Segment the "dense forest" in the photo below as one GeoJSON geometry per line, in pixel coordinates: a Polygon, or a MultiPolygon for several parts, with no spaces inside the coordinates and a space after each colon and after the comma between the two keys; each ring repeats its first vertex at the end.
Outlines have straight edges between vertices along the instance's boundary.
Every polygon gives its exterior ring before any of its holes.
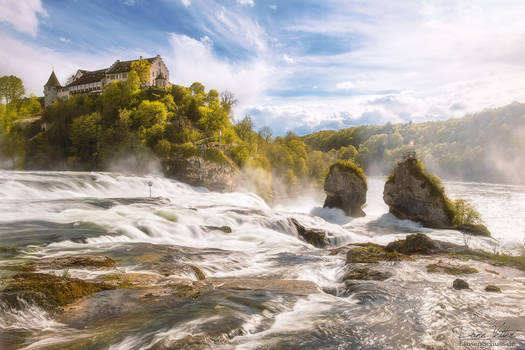
{"type": "Polygon", "coordinates": [[[323,182],[330,164],[339,159],[354,161],[369,174],[386,174],[390,172],[395,161],[409,150],[415,150],[430,170],[445,178],[505,182],[524,182],[520,175],[525,173],[525,161],[522,151],[525,147],[525,105],[516,103],[506,107],[447,121],[374,126],[360,126],[338,131],[322,131],[305,136],[299,136],[291,132],[284,136],[273,137],[270,127],[256,128],[250,116],[235,120],[232,110],[237,101],[232,93],[209,90],[197,82],[188,87],[174,85],[166,88],[142,87],[140,74],[132,70],[126,82],[118,81],[106,85],[101,94],[75,95],[64,101],[58,101],[44,110],[41,99],[34,96],[25,99],[22,81],[13,76],[1,78],[0,137],[2,155],[0,166],[21,169],[115,170],[120,160],[132,157],[135,169],[144,169],[147,163],[157,159],[198,156],[214,162],[227,162],[244,171],[245,177],[254,182],[259,192],[284,189],[290,193],[301,191],[308,185],[320,186],[323,182]]]}

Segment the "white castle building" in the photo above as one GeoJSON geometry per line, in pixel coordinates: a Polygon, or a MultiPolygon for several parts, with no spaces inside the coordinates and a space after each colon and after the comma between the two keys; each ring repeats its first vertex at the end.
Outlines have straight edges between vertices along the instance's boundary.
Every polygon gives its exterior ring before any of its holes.
{"type": "MultiPolygon", "coordinates": [[[[47,82],[44,86],[44,94],[45,108],[58,99],[67,99],[70,95],[92,93],[100,93],[105,85],[114,81],[123,81],[127,80],[128,75],[131,70],[131,63],[142,59],[142,55],[138,60],[123,61],[117,60],[109,68],[92,71],[81,70],[79,69],[73,77],[72,81],[63,87],[58,80],[53,70],[47,82]]],[[[159,87],[166,87],[169,83],[169,71],[159,54],[156,57],[144,59],[150,64],[150,70],[149,81],[144,85],[159,87]]]]}

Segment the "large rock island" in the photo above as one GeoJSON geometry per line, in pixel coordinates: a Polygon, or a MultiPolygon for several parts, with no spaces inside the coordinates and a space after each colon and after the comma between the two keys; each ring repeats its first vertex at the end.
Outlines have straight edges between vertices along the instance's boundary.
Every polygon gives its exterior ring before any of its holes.
{"type": "Polygon", "coordinates": [[[162,164],[165,175],[169,177],[189,184],[193,186],[202,186],[207,188],[212,191],[223,192],[233,191],[234,181],[238,171],[235,165],[227,161],[213,161],[197,156],[193,156],[188,158],[171,158],[163,161],[162,164]]]}
{"type": "Polygon", "coordinates": [[[412,154],[399,162],[385,184],[383,198],[391,213],[402,219],[407,219],[419,222],[427,227],[446,229],[456,229],[474,234],[490,236],[490,233],[483,224],[479,215],[472,206],[462,200],[452,201],[446,195],[440,179],[424,170],[422,162],[412,154]]]}
{"type": "Polygon", "coordinates": [[[365,175],[359,167],[353,163],[348,161],[338,161],[331,166],[324,185],[324,190],[327,196],[323,207],[342,209],[346,215],[354,217],[363,217],[365,214],[362,208],[366,201],[367,184],[365,175]]]}

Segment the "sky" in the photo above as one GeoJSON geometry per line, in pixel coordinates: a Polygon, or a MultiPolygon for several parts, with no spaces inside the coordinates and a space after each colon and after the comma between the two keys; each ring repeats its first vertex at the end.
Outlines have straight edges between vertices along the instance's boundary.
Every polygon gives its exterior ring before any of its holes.
{"type": "Polygon", "coordinates": [[[324,129],[339,129],[356,125],[413,122],[448,119],[525,99],[525,1],[519,0],[405,0],[136,0],[0,0],[0,75],[15,75],[23,79],[27,92],[42,96],[43,87],[53,69],[62,83],[78,69],[99,69],[108,67],[117,59],[124,60],[161,55],[169,70],[171,83],[187,86],[196,81],[203,83],[208,89],[233,91],[239,101],[233,113],[237,120],[248,114],[252,116],[256,129],[269,125],[277,136],[292,131],[302,134],[324,129]]]}

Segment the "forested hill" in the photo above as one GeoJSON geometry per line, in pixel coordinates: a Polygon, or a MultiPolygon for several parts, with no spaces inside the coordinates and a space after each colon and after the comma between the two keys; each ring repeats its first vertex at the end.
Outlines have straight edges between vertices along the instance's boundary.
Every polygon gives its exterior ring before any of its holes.
{"type": "Polygon", "coordinates": [[[170,160],[200,157],[210,162],[228,164],[238,170],[243,181],[250,184],[250,188],[269,199],[273,193],[298,193],[311,185],[322,187],[330,165],[337,160],[350,160],[364,168],[367,174],[389,174],[395,161],[411,150],[415,150],[429,169],[444,178],[466,180],[525,184],[525,155],[525,104],[514,103],[505,107],[447,121],[374,126],[361,126],[338,131],[324,131],[301,137],[291,132],[284,137],[273,137],[270,127],[255,126],[250,116],[235,119],[231,107],[237,102],[233,93],[208,90],[197,82],[188,87],[174,85],[165,88],[143,87],[139,75],[132,70],[126,82],[114,82],[105,86],[101,95],[75,95],[43,109],[42,100],[35,97],[23,98],[24,90],[22,80],[13,76],[0,77],[0,90],[10,92],[0,96],[0,168],[51,170],[82,170],[147,171],[149,163],[164,163],[170,160]]]}
{"type": "Polygon", "coordinates": [[[353,147],[357,150],[357,161],[370,173],[388,173],[394,161],[410,149],[415,150],[430,170],[447,179],[460,179],[467,180],[525,184],[525,104],[516,102],[504,107],[485,111],[457,119],[421,123],[389,124],[378,126],[360,126],[337,131],[321,131],[303,137],[305,141],[311,148],[325,152],[354,153],[353,147]],[[412,140],[415,147],[409,146],[412,140]]]}

